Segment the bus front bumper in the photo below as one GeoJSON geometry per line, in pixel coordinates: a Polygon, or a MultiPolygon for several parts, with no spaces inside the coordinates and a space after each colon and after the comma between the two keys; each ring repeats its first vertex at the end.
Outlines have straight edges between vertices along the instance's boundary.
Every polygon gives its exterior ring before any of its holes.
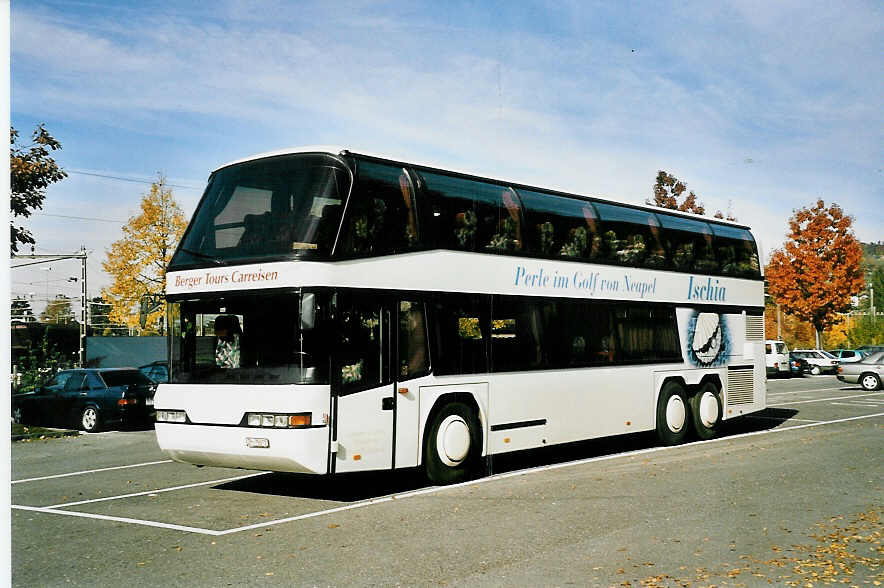
{"type": "Polygon", "coordinates": [[[329,449],[329,429],[325,425],[302,429],[282,429],[164,423],[156,423],[155,429],[160,449],[175,461],[197,465],[300,473],[323,474],[328,473],[329,449]]]}

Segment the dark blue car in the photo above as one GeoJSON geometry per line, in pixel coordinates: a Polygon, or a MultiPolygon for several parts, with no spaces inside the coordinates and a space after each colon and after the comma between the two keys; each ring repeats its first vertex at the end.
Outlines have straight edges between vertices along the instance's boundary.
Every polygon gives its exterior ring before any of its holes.
{"type": "Polygon", "coordinates": [[[156,385],[136,368],[98,368],[66,370],[59,372],[52,380],[28,393],[13,395],[12,400],[12,413],[14,421],[25,424],[71,427],[92,433],[112,424],[132,425],[151,422],[153,414],[153,398],[156,385]]]}

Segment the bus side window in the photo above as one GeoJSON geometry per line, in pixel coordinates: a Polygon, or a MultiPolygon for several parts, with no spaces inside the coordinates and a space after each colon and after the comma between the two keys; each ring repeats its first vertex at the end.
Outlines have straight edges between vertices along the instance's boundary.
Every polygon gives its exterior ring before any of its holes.
{"type": "Polygon", "coordinates": [[[422,303],[410,301],[399,301],[399,335],[398,340],[399,362],[399,379],[404,380],[426,375],[429,370],[429,355],[427,349],[427,332],[424,308],[422,303]]]}
{"type": "Polygon", "coordinates": [[[381,304],[370,301],[353,302],[349,307],[339,305],[340,329],[340,379],[343,389],[367,388],[382,383],[383,371],[382,363],[385,359],[382,354],[381,315],[381,304]]]}
{"type": "Polygon", "coordinates": [[[543,328],[539,303],[504,297],[495,297],[492,307],[493,313],[491,324],[491,344],[492,370],[496,372],[542,369],[546,367],[545,354],[543,342],[543,328]]]}
{"type": "Polygon", "coordinates": [[[751,278],[759,276],[759,266],[757,248],[750,232],[742,228],[713,224],[712,229],[714,235],[715,247],[718,251],[721,271],[724,275],[751,278]]]}
{"type": "Polygon", "coordinates": [[[607,261],[625,265],[653,268],[663,267],[665,263],[665,252],[661,239],[660,224],[655,215],[648,211],[604,203],[594,203],[603,224],[603,255],[607,261]]]}
{"type": "Polygon", "coordinates": [[[434,226],[434,247],[484,252],[498,252],[517,251],[522,248],[522,206],[518,195],[509,187],[428,172],[421,173],[432,208],[432,222],[434,226]]]}
{"type": "Polygon", "coordinates": [[[666,214],[658,213],[661,222],[664,230],[669,252],[668,267],[679,271],[694,271],[706,273],[718,273],[718,264],[713,251],[712,231],[709,225],[703,221],[666,214]]]}
{"type": "Polygon", "coordinates": [[[600,256],[602,240],[598,215],[590,202],[561,196],[520,189],[518,193],[525,209],[527,232],[525,249],[531,254],[546,257],[556,257],[595,260],[600,256]]]}
{"type": "Polygon", "coordinates": [[[418,219],[414,188],[408,175],[404,169],[360,160],[358,167],[358,180],[348,204],[347,216],[341,238],[340,252],[346,255],[369,256],[390,254],[414,249],[419,245],[418,219]]]}
{"type": "Polygon", "coordinates": [[[673,309],[650,307],[620,307],[615,310],[615,315],[619,347],[624,360],[663,360],[668,359],[679,360],[681,355],[676,321],[673,309]]]}
{"type": "Polygon", "coordinates": [[[490,320],[488,313],[487,297],[458,297],[433,304],[433,327],[435,338],[433,350],[434,372],[441,375],[476,373],[484,373],[488,371],[487,351],[487,336],[490,320]]]}

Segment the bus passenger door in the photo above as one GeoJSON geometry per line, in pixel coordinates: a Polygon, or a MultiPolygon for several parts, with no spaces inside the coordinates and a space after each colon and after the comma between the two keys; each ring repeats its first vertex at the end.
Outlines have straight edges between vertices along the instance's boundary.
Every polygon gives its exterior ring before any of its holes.
{"type": "Polygon", "coordinates": [[[391,368],[395,338],[392,328],[392,304],[379,298],[342,292],[337,295],[335,311],[340,340],[333,352],[331,380],[336,403],[334,424],[332,472],[392,469],[395,409],[394,385],[391,368]]]}

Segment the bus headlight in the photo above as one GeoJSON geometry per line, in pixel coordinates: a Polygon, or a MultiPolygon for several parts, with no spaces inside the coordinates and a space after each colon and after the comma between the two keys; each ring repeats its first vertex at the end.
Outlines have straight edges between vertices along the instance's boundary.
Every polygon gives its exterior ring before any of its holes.
{"type": "Polygon", "coordinates": [[[250,427],[273,428],[306,428],[312,426],[312,413],[286,414],[264,413],[247,413],[244,419],[246,425],[250,427]]]}
{"type": "Polygon", "coordinates": [[[185,423],[187,422],[187,417],[185,411],[173,410],[156,410],[156,422],[185,423]]]}

